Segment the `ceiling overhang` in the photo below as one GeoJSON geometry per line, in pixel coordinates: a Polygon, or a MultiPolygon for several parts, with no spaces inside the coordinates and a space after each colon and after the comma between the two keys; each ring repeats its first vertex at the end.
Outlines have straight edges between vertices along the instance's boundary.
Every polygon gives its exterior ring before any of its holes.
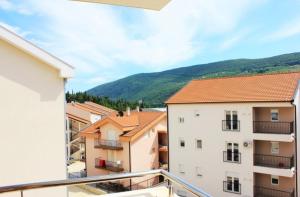
{"type": "Polygon", "coordinates": [[[116,5],[123,6],[140,8],[147,9],[156,10],[160,10],[170,2],[172,0],[73,0],[76,1],[89,2],[94,3],[98,3],[116,5]]]}

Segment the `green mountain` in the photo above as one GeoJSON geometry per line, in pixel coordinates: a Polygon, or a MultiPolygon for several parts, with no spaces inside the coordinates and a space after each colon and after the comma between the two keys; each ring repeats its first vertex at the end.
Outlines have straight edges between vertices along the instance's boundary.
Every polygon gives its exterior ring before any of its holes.
{"type": "Polygon", "coordinates": [[[87,91],[88,94],[99,96],[107,96],[113,99],[123,98],[132,101],[136,101],[141,99],[152,106],[160,106],[171,95],[177,91],[192,79],[209,78],[224,76],[251,74],[261,73],[280,72],[300,70],[300,52],[297,53],[285,54],[277,56],[258,59],[238,59],[222,61],[185,67],[152,73],[144,73],[132,75],[115,81],[97,86],[87,91]]]}

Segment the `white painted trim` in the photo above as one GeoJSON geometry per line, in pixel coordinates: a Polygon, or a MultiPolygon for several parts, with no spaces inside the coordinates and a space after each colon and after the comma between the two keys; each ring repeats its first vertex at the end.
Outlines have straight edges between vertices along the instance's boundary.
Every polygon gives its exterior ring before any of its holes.
{"type": "Polygon", "coordinates": [[[28,41],[9,30],[0,25],[0,39],[1,39],[16,47],[21,50],[38,59],[60,71],[60,77],[65,78],[69,78],[73,77],[74,73],[74,67],[73,67],[65,62],[56,57],[52,55],[28,41]]]}

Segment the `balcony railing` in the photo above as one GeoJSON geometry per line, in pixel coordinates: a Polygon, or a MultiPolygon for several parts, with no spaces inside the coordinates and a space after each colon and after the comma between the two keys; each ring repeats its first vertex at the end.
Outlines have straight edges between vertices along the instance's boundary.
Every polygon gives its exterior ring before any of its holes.
{"type": "Polygon", "coordinates": [[[184,180],[164,170],[151,170],[153,171],[141,172],[131,173],[113,174],[93,177],[79,178],[70,179],[45,182],[32,183],[28,184],[13,185],[9,186],[4,186],[0,187],[0,194],[12,192],[19,192],[21,197],[26,197],[26,192],[23,191],[36,189],[49,188],[59,187],[66,186],[71,186],[87,184],[91,184],[95,183],[112,181],[121,180],[132,178],[144,177],[150,175],[156,176],[161,175],[165,177],[169,182],[168,188],[169,190],[169,197],[173,196],[173,184],[182,188],[186,190],[197,197],[210,197],[212,196],[201,189],[190,184],[184,180]]]}
{"type": "Polygon", "coordinates": [[[240,121],[238,120],[222,120],[222,130],[225,131],[240,131],[240,121]]]}
{"type": "Polygon", "coordinates": [[[254,154],[254,165],[267,167],[278,168],[287,169],[291,169],[293,166],[294,168],[294,157],[288,157],[272,155],[254,154]]]}
{"type": "Polygon", "coordinates": [[[294,122],[290,122],[266,121],[253,121],[253,132],[256,133],[260,133],[277,134],[290,134],[294,132],[294,122]]]}
{"type": "Polygon", "coordinates": [[[95,168],[105,169],[111,171],[116,172],[120,172],[124,170],[123,165],[122,167],[122,162],[120,161],[113,161],[105,160],[101,158],[96,158],[95,161],[95,168]]]}
{"type": "Polygon", "coordinates": [[[114,140],[106,140],[95,138],[95,140],[94,147],[97,148],[107,149],[114,150],[122,150],[123,148],[122,143],[120,141],[114,140]]]}
{"type": "Polygon", "coordinates": [[[254,188],[254,196],[257,197],[263,197],[267,196],[274,197],[295,197],[294,189],[293,189],[290,191],[285,191],[274,189],[264,187],[256,186],[254,188]]]}
{"type": "Polygon", "coordinates": [[[237,163],[241,163],[241,154],[240,152],[224,151],[223,152],[223,161],[226,162],[237,163]]]}
{"type": "Polygon", "coordinates": [[[234,184],[233,182],[223,181],[223,190],[224,192],[228,192],[237,194],[241,194],[241,184],[234,184]]]}

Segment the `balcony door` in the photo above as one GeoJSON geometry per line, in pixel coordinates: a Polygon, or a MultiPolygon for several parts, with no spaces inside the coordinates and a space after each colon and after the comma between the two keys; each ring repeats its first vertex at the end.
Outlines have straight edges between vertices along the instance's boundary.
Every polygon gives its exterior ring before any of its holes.
{"type": "Polygon", "coordinates": [[[240,189],[239,178],[233,177],[228,176],[227,179],[227,191],[235,192],[236,193],[240,192],[240,189]]]}
{"type": "Polygon", "coordinates": [[[107,160],[113,162],[117,161],[116,151],[112,150],[108,150],[107,152],[108,156],[107,154],[107,160]]]}
{"type": "Polygon", "coordinates": [[[111,146],[117,146],[117,132],[113,130],[109,130],[107,134],[107,138],[108,142],[107,143],[111,146]]]}
{"type": "Polygon", "coordinates": [[[226,128],[229,130],[237,130],[238,128],[238,115],[237,111],[227,111],[225,112],[226,124],[226,128]]]}
{"type": "Polygon", "coordinates": [[[238,143],[233,143],[229,142],[231,143],[227,143],[227,161],[238,162],[239,162],[239,147],[238,143]]]}

